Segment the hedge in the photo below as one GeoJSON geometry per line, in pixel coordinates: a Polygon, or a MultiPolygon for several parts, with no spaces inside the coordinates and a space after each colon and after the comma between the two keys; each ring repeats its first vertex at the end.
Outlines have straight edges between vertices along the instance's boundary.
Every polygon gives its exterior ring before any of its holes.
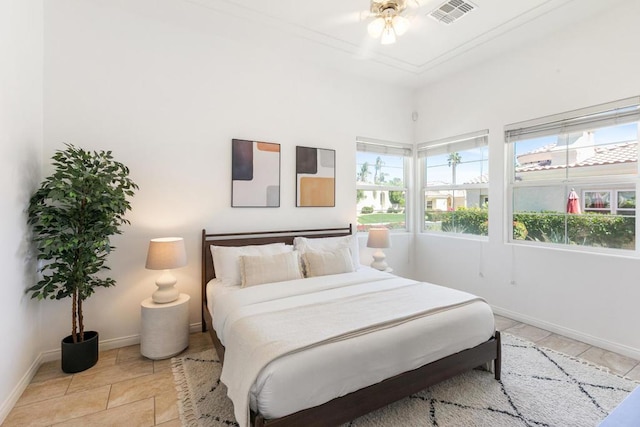
{"type": "Polygon", "coordinates": [[[488,213],[487,209],[477,208],[479,207],[469,208],[461,207],[454,211],[427,211],[425,220],[433,222],[441,222],[442,231],[464,233],[469,234],[484,235],[488,235],[488,213]]]}
{"type": "Polygon", "coordinates": [[[544,241],[554,243],[562,243],[613,248],[624,248],[635,241],[635,217],[613,215],[593,213],[587,213],[579,215],[566,215],[555,212],[527,213],[514,214],[514,220],[523,223],[527,230],[529,240],[544,241]],[[568,241],[564,242],[565,228],[566,219],[566,234],[568,241]]]}
{"type": "MultiPolygon", "coordinates": [[[[555,212],[521,212],[513,215],[514,224],[513,231],[515,240],[529,240],[554,243],[562,243],[613,248],[630,248],[635,241],[635,217],[590,213],[578,215],[571,215],[555,212]],[[565,220],[566,228],[568,241],[565,241],[565,220]]],[[[482,235],[488,235],[488,210],[481,208],[459,208],[454,211],[428,211],[425,216],[426,221],[440,222],[443,231],[482,235]]]]}

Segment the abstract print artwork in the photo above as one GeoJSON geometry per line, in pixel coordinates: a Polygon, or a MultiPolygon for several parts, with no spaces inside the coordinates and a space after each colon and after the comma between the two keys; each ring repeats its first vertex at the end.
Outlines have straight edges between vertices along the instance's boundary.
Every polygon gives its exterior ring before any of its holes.
{"type": "Polygon", "coordinates": [[[296,146],[296,207],[335,207],[335,150],[296,146]]]}
{"type": "Polygon", "coordinates": [[[232,144],[232,207],[280,207],[280,144],[274,143],[233,139],[232,144]]]}

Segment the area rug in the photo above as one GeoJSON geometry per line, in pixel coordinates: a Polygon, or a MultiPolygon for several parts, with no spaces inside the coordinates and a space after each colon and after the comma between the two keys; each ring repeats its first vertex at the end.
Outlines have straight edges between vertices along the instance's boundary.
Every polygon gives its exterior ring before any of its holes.
{"type": "MultiPolygon", "coordinates": [[[[483,426],[502,427],[521,426],[538,427],[595,426],[639,384],[631,380],[611,373],[605,369],[549,349],[539,347],[528,341],[502,333],[503,358],[502,379],[497,382],[489,371],[474,370],[434,386],[344,425],[349,427],[372,426],[421,426],[458,427],[483,426]]],[[[219,380],[221,365],[213,349],[172,360],[174,377],[179,396],[179,408],[182,424],[189,427],[220,426],[237,426],[231,401],[226,397],[226,388],[219,380]]]]}

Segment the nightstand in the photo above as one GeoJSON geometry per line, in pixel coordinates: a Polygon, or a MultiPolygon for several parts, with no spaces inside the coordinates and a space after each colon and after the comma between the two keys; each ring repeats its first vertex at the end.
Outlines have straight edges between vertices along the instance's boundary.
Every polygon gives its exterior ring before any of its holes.
{"type": "Polygon", "coordinates": [[[141,304],[141,342],[140,349],[143,356],[153,360],[169,358],[178,354],[188,347],[189,339],[189,304],[190,296],[186,294],[180,294],[177,300],[167,303],[159,304],[153,302],[152,298],[145,299],[141,304]]]}

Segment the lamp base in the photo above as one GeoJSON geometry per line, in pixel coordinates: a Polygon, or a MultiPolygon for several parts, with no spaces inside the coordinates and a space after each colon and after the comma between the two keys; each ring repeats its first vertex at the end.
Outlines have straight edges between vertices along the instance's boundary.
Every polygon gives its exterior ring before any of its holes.
{"type": "Polygon", "coordinates": [[[385,260],[386,259],[386,255],[381,251],[383,250],[377,250],[373,255],[374,260],[371,264],[371,267],[377,269],[381,271],[385,271],[388,267],[388,266],[385,260]]]}
{"type": "Polygon", "coordinates": [[[156,285],[158,288],[152,295],[152,299],[154,303],[162,304],[172,302],[178,299],[180,294],[177,288],[174,287],[177,281],[177,279],[167,270],[156,280],[156,285]]]}

